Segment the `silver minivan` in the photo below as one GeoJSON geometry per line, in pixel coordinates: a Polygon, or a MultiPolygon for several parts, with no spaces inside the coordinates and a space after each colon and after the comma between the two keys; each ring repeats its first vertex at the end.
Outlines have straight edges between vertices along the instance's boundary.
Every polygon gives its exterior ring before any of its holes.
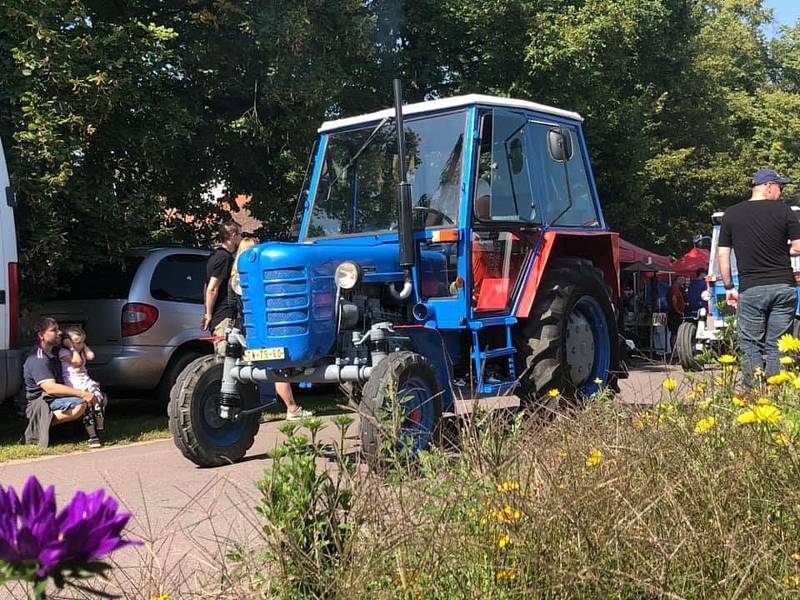
{"type": "Polygon", "coordinates": [[[63,329],[72,323],[82,326],[87,334],[87,342],[96,354],[96,359],[87,365],[93,378],[108,389],[155,393],[158,401],[168,402],[170,389],[183,368],[201,355],[213,352],[212,342],[202,339],[210,334],[200,329],[204,311],[203,296],[209,250],[169,247],[131,249],[125,256],[122,265],[96,267],[86,271],[71,285],[72,291],[38,307],[31,319],[40,315],[53,316],[63,329]]]}

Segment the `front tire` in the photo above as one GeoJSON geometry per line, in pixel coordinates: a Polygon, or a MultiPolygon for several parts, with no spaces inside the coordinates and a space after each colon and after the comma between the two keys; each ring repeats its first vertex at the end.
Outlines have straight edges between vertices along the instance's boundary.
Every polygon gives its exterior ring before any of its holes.
{"type": "Polygon", "coordinates": [[[703,366],[696,358],[694,349],[696,344],[697,324],[693,321],[683,321],[680,325],[677,331],[675,343],[675,352],[684,371],[698,371],[702,370],[703,366]]]}
{"type": "Polygon", "coordinates": [[[516,345],[519,350],[521,395],[526,401],[540,396],[552,389],[557,389],[564,396],[588,397],[612,381],[612,371],[619,367],[616,321],[608,288],[604,282],[602,272],[586,259],[565,258],[552,261],[538,288],[536,301],[528,319],[522,323],[516,334],[516,345]]]}
{"type": "Polygon", "coordinates": [[[360,435],[362,452],[371,464],[380,459],[384,445],[384,440],[390,439],[397,450],[407,449],[412,456],[430,446],[441,417],[442,407],[442,386],[432,365],[421,355],[408,351],[392,352],[375,367],[363,389],[363,394],[360,406],[360,435]]]}
{"type": "MultiPolygon", "coordinates": [[[[234,422],[220,418],[217,412],[223,372],[223,359],[215,355],[206,355],[195,360],[180,374],[172,391],[168,409],[170,429],[175,445],[187,459],[202,467],[215,467],[233,463],[243,458],[253,443],[260,424],[259,414],[246,415],[234,422]]],[[[238,384],[242,407],[255,406],[258,402],[258,394],[255,384],[238,384]]]]}

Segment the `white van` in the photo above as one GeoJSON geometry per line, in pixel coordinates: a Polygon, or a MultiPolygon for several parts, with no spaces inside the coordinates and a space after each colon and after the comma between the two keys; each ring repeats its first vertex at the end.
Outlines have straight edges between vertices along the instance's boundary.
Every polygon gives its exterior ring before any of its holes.
{"type": "Polygon", "coordinates": [[[15,203],[13,191],[10,185],[2,144],[0,142],[0,401],[10,397],[17,393],[21,384],[21,352],[19,348],[19,289],[16,236],[13,207],[15,203]]]}

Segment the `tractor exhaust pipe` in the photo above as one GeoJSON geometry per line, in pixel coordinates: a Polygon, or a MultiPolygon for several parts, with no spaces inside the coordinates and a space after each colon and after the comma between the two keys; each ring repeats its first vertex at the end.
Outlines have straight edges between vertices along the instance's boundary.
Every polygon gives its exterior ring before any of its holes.
{"type": "Polygon", "coordinates": [[[397,197],[399,213],[398,235],[399,239],[399,253],[400,265],[403,269],[405,282],[399,297],[406,299],[412,291],[412,269],[415,264],[415,256],[412,225],[412,202],[410,185],[407,181],[406,176],[405,143],[404,127],[402,109],[402,85],[401,80],[396,78],[393,82],[394,86],[395,115],[396,123],[398,160],[400,181],[397,187],[397,197]]]}

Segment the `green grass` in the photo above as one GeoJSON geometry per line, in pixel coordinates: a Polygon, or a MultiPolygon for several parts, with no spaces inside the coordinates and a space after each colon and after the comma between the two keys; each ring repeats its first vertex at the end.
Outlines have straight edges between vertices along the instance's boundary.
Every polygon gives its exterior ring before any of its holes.
{"type": "MultiPolygon", "coordinates": [[[[3,404],[0,410],[0,462],[76,452],[88,450],[87,439],[85,431],[80,423],[70,423],[53,427],[50,432],[50,447],[42,448],[37,445],[26,445],[18,443],[23,435],[27,422],[25,418],[17,416],[9,404],[3,404]]],[[[105,446],[115,446],[169,437],[166,409],[146,400],[132,399],[112,399],[109,405],[105,446]]]]}
{"type": "MultiPolygon", "coordinates": [[[[166,407],[159,407],[154,402],[140,398],[116,399],[112,397],[109,405],[104,445],[108,447],[125,445],[137,442],[170,438],[166,407]]],[[[46,448],[18,443],[22,437],[27,423],[26,418],[17,416],[9,402],[0,405],[0,463],[13,460],[65,454],[89,450],[85,431],[80,423],[71,423],[53,427],[50,432],[50,446],[46,448]]],[[[305,408],[313,410],[322,416],[341,413],[342,409],[338,404],[345,401],[341,395],[323,387],[299,392],[296,399],[305,408]]],[[[285,417],[285,407],[279,402],[264,413],[262,422],[279,421],[285,417]]]]}

